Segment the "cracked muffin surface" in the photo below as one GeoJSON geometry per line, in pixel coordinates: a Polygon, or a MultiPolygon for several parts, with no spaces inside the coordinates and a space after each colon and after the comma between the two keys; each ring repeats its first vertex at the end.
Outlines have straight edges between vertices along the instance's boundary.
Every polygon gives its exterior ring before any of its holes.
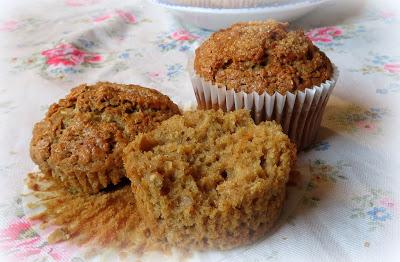
{"type": "Polygon", "coordinates": [[[307,88],[324,83],[332,77],[333,68],[329,58],[314,45],[302,31],[288,31],[286,24],[270,20],[256,22],[238,23],[226,29],[213,33],[196,51],[194,68],[197,75],[214,84],[224,86],[237,92],[243,91],[247,93],[256,92],[260,94],[266,92],[271,95],[277,92],[284,94],[288,92],[302,91],[307,88]]]}
{"type": "Polygon", "coordinates": [[[203,249],[211,248],[227,249],[252,242],[263,236],[274,224],[280,214],[285,196],[285,188],[289,173],[296,160],[296,149],[276,122],[264,122],[256,126],[246,110],[240,110],[229,113],[218,111],[200,111],[186,112],[181,116],[173,116],[152,131],[138,135],[124,150],[124,165],[133,190],[138,208],[147,224],[152,237],[162,239],[175,246],[203,249]]]}
{"type": "Polygon", "coordinates": [[[92,85],[84,84],[72,89],[68,95],[57,103],[51,105],[44,119],[35,125],[31,142],[30,151],[32,160],[38,165],[40,170],[45,174],[51,175],[59,181],[72,193],[78,192],[95,193],[111,184],[117,184],[125,175],[122,159],[123,148],[140,132],[150,131],[163,121],[175,114],[180,114],[178,107],[166,96],[155,90],[134,85],[126,85],[103,82],[92,85]]]}

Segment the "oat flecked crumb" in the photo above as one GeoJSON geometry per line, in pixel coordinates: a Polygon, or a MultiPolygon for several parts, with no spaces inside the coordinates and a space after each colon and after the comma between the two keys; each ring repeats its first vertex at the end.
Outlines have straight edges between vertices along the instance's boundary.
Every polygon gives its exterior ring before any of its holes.
{"type": "Polygon", "coordinates": [[[182,116],[175,116],[163,122],[159,127],[148,133],[139,135],[124,151],[124,163],[127,174],[131,182],[138,209],[149,228],[149,233],[156,239],[164,240],[174,246],[201,249],[228,249],[255,241],[264,235],[274,224],[280,213],[285,195],[285,189],[290,170],[295,161],[296,151],[295,146],[283,132],[280,126],[274,122],[265,122],[255,125],[247,110],[240,110],[228,113],[210,110],[204,111],[185,112],[182,116]]]}

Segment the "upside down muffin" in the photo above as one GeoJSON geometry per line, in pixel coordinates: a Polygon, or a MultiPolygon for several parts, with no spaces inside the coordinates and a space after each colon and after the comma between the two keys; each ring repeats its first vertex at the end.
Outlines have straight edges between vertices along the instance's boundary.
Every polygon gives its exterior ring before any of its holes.
{"type": "Polygon", "coordinates": [[[260,94],[266,92],[271,95],[277,92],[282,93],[300,91],[322,83],[331,78],[333,71],[332,65],[328,57],[315,46],[303,31],[287,31],[287,24],[270,20],[241,23],[237,23],[226,29],[216,32],[197,49],[194,62],[195,73],[207,81],[220,86],[224,86],[230,91],[250,93],[254,91],[260,94]]]}
{"type": "Polygon", "coordinates": [[[35,125],[31,142],[30,151],[32,160],[38,165],[40,170],[45,174],[51,175],[59,181],[72,193],[80,192],[95,193],[111,184],[117,184],[125,175],[122,159],[123,148],[140,132],[150,131],[163,121],[174,115],[180,113],[178,107],[166,96],[155,90],[133,85],[126,85],[103,82],[92,85],[83,84],[73,89],[68,95],[57,103],[51,105],[44,119],[35,125]]]}
{"type": "Polygon", "coordinates": [[[296,148],[282,131],[280,126],[273,122],[264,122],[256,126],[246,110],[240,110],[229,113],[211,110],[206,111],[185,112],[182,116],[174,116],[164,122],[154,130],[137,136],[125,149],[123,158],[127,176],[130,179],[138,209],[148,226],[151,237],[163,239],[174,246],[183,247],[227,249],[254,241],[264,235],[273,225],[280,213],[285,196],[285,187],[291,167],[295,164],[296,148]]]}

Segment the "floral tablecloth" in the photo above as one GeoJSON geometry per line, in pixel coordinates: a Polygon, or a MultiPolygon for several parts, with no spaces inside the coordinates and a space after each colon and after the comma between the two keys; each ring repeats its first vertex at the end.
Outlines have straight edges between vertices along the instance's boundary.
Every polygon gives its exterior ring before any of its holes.
{"type": "MultiPolygon", "coordinates": [[[[221,253],[210,258],[221,261],[265,261],[393,261],[400,258],[400,179],[399,136],[400,92],[400,5],[395,1],[332,1],[292,25],[305,27],[309,37],[328,55],[341,71],[340,79],[326,110],[318,142],[313,148],[299,155],[299,160],[307,165],[311,178],[296,209],[284,223],[266,240],[268,244],[255,248],[245,247],[234,253],[221,253]]],[[[42,118],[49,105],[63,96],[74,86],[83,82],[91,83],[102,80],[140,84],[158,89],[169,96],[184,109],[192,106],[195,101],[188,75],[185,70],[188,54],[211,32],[181,24],[163,10],[144,1],[81,0],[35,1],[0,1],[0,21],[0,238],[0,259],[10,261],[86,261],[65,243],[50,245],[24,213],[21,195],[26,174],[36,168],[29,158],[29,143],[33,124],[42,118]]]]}

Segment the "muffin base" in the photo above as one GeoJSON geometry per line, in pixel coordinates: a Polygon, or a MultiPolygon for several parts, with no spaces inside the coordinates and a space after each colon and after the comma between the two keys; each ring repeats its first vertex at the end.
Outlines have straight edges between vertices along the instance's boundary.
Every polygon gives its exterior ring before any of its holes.
{"type": "MultiPolygon", "coordinates": [[[[272,232],[281,214],[285,200],[286,194],[286,183],[282,182],[279,186],[280,188],[275,191],[276,195],[270,198],[266,204],[267,208],[260,216],[264,216],[264,223],[260,225],[254,230],[244,227],[233,232],[228,231],[226,227],[216,224],[206,225],[203,227],[207,228],[207,237],[204,237],[206,233],[201,230],[195,231],[188,231],[184,233],[175,230],[176,225],[170,224],[168,226],[160,225],[160,222],[154,219],[151,214],[144,215],[148,227],[152,233],[152,237],[158,241],[166,241],[169,245],[183,249],[194,249],[199,251],[214,250],[228,250],[242,246],[248,245],[256,242],[264,238],[272,232]]],[[[239,217],[246,216],[245,211],[235,211],[220,218],[222,224],[226,221],[239,217]]],[[[149,200],[136,197],[139,207],[141,202],[149,200]]],[[[142,206],[141,211],[143,214],[143,208],[142,206]]]]}
{"type": "Polygon", "coordinates": [[[236,92],[232,89],[228,89],[224,86],[215,85],[211,82],[204,79],[196,74],[193,68],[194,57],[190,57],[188,66],[193,88],[195,94],[199,109],[221,109],[227,112],[240,109],[246,109],[250,111],[252,117],[257,124],[262,121],[273,120],[282,125],[283,130],[297,146],[299,150],[305,149],[314,143],[321,123],[324,110],[337,81],[339,73],[337,68],[333,63],[333,74],[331,78],[320,85],[293,93],[288,92],[283,95],[278,92],[271,95],[266,92],[259,94],[256,92],[249,93],[241,92],[236,92]]]}
{"type": "Polygon", "coordinates": [[[280,126],[272,122],[266,122],[256,126],[245,109],[225,114],[221,111],[201,111],[187,112],[181,117],[173,117],[163,123],[155,130],[139,136],[124,149],[124,165],[133,190],[137,204],[143,218],[149,226],[149,231],[152,237],[163,239],[175,247],[192,247],[198,249],[228,249],[256,241],[272,228],[279,216],[285,196],[285,187],[289,177],[289,173],[295,162],[296,154],[295,146],[282,131],[280,126]]]}
{"type": "Polygon", "coordinates": [[[113,173],[103,174],[94,173],[88,174],[74,174],[66,176],[62,176],[52,173],[51,175],[60,183],[66,188],[69,193],[74,194],[83,192],[93,194],[98,192],[101,190],[106,188],[111,185],[116,185],[125,177],[123,173],[119,172],[111,172],[113,173]]]}

